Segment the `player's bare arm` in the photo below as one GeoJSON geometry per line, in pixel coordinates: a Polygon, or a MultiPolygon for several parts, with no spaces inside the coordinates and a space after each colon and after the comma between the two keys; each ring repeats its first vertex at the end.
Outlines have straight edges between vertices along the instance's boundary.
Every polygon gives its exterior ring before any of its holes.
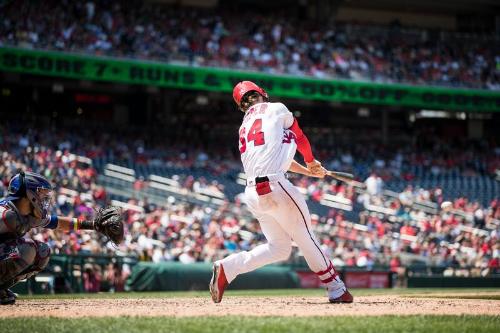
{"type": "Polygon", "coordinates": [[[309,169],[310,168],[305,167],[294,160],[293,160],[288,171],[300,174],[311,177],[324,178],[327,172],[327,170],[323,167],[322,167],[320,163],[320,168],[317,168],[314,172],[309,169]]]}
{"type": "MultiPolygon", "coordinates": [[[[65,231],[86,230],[92,230],[94,225],[93,221],[80,221],[76,218],[72,217],[49,215],[45,217],[40,216],[36,209],[31,209],[31,204],[29,198],[18,198],[15,204],[18,213],[22,216],[25,216],[30,222],[34,220],[33,225],[36,226],[40,225],[46,228],[65,231]],[[36,220],[42,220],[46,222],[36,222],[36,220]]],[[[6,212],[4,219],[7,227],[12,230],[21,229],[24,223],[19,218],[19,216],[13,209],[6,212]]]]}
{"type": "MultiPolygon", "coordinates": [[[[75,230],[75,225],[77,229],[78,227],[78,219],[70,217],[58,216],[57,217],[58,222],[57,225],[56,230],[68,231],[72,231],[75,230]]],[[[85,230],[83,229],[87,229],[80,224],[80,229],[85,230]]]]}

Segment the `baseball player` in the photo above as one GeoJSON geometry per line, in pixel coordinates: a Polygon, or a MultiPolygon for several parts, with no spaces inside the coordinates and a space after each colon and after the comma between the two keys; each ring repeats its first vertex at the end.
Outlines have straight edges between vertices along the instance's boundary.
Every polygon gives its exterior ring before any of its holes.
{"type": "Polygon", "coordinates": [[[214,263],[212,278],[209,287],[212,298],[215,303],[221,302],[225,288],[240,274],[254,270],[267,264],[287,259],[291,252],[292,240],[297,244],[304,256],[311,270],[315,272],[327,288],[328,298],[331,303],[352,303],[353,298],[338,275],[331,262],[322,251],[311,227],[310,215],[305,200],[301,194],[285,177],[285,173],[289,171],[320,178],[324,177],[326,173],[320,162],[314,159],[309,141],[300,128],[297,121],[283,103],[268,103],[268,95],[264,89],[249,81],[243,81],[234,86],[233,97],[240,110],[245,113],[239,132],[239,148],[244,169],[247,179],[247,185],[245,191],[245,200],[249,209],[258,220],[268,243],[258,246],[252,250],[234,254],[214,263]],[[306,161],[306,168],[293,160],[297,149],[306,161]]]}
{"type": "Polygon", "coordinates": [[[119,208],[109,207],[98,212],[92,221],[80,221],[75,218],[51,215],[47,214],[51,204],[52,187],[48,180],[39,174],[30,172],[20,172],[10,180],[7,197],[0,200],[0,305],[15,304],[16,294],[8,289],[21,280],[31,277],[43,270],[48,263],[50,254],[50,250],[47,244],[23,237],[30,229],[40,227],[67,231],[88,230],[95,230],[105,235],[116,244],[120,243],[123,238],[124,231],[119,208]]]}

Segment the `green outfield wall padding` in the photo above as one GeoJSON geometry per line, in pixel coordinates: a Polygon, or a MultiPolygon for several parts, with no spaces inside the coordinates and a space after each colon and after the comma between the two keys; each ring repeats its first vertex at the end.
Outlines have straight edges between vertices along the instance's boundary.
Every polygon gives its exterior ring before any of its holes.
{"type": "Polygon", "coordinates": [[[227,69],[173,65],[159,62],[139,60],[121,59],[59,52],[0,47],[0,71],[49,76],[94,81],[101,81],[196,90],[221,92],[230,94],[235,84],[243,80],[255,81],[269,92],[271,96],[282,97],[373,105],[400,106],[440,110],[475,111],[483,111],[500,112],[500,92],[496,91],[429,86],[379,83],[332,79],[319,79],[286,75],[276,75],[254,72],[246,72],[227,69]]]}
{"type": "MultiPolygon", "coordinates": [[[[212,268],[211,264],[198,263],[196,264],[168,263],[150,263],[148,262],[135,265],[127,283],[131,290],[136,291],[158,291],[191,290],[208,290],[208,286],[212,272],[212,268]]],[[[249,273],[243,274],[237,277],[231,284],[229,289],[257,289],[280,288],[300,288],[300,282],[296,272],[287,267],[268,266],[249,273]]]]}
{"type": "Polygon", "coordinates": [[[11,288],[10,289],[14,292],[19,294],[26,295],[31,293],[36,294],[49,294],[51,293],[51,289],[49,287],[46,282],[41,282],[34,279],[33,279],[29,281],[29,282],[25,280],[21,281],[15,285],[11,288]],[[30,286],[27,285],[30,284],[30,286]]]}
{"type": "Polygon", "coordinates": [[[411,288],[459,288],[463,287],[465,288],[496,287],[500,287],[500,277],[446,277],[439,276],[435,277],[409,277],[408,280],[407,286],[411,288]]]}
{"type": "Polygon", "coordinates": [[[25,295],[29,293],[28,287],[26,281],[21,281],[9,289],[12,291],[16,293],[25,295]]]}

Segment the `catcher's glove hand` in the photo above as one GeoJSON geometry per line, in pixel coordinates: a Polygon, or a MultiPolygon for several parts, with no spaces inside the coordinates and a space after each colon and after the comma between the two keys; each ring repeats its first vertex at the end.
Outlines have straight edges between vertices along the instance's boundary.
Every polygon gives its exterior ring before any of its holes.
{"type": "Polygon", "coordinates": [[[120,244],[124,237],[124,228],[122,220],[122,213],[120,208],[118,207],[109,206],[109,207],[99,209],[96,214],[93,221],[94,229],[108,237],[116,245],[120,244]]]}

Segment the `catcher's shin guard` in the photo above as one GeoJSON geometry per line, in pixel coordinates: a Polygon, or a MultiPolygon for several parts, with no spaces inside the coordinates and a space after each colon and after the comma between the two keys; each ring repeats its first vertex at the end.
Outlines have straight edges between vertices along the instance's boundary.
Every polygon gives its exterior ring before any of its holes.
{"type": "Polygon", "coordinates": [[[16,278],[20,271],[19,267],[14,260],[10,259],[5,259],[0,261],[0,290],[6,289],[11,287],[18,281],[16,278]]]}
{"type": "Polygon", "coordinates": [[[17,278],[18,281],[32,277],[37,274],[45,268],[49,262],[50,256],[51,251],[47,244],[39,241],[34,241],[36,246],[36,255],[33,264],[23,271],[17,278]]]}
{"type": "Polygon", "coordinates": [[[6,244],[2,244],[2,252],[0,258],[0,289],[5,289],[9,288],[19,281],[23,279],[23,275],[33,266],[37,257],[37,247],[35,242],[31,240],[20,239],[6,244]]]}

